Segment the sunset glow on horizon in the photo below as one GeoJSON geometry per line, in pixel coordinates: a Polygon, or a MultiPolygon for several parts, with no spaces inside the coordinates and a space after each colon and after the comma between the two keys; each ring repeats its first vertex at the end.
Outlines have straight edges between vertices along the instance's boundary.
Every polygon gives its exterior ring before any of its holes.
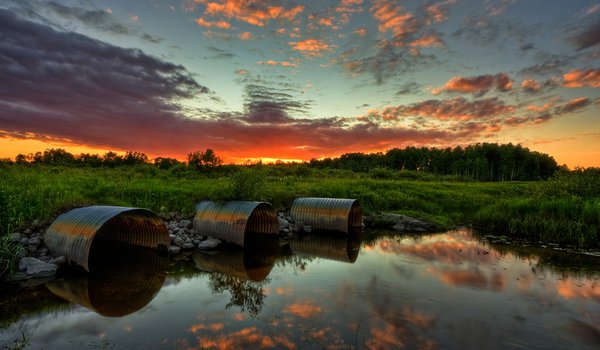
{"type": "Polygon", "coordinates": [[[600,168],[600,3],[595,0],[568,1],[476,0],[411,1],[369,0],[301,1],[279,0],[185,0],[127,1],[103,0],[77,1],[7,0],[0,5],[0,158],[10,158],[51,148],[63,148],[74,154],[137,151],[154,157],[169,157],[185,160],[188,153],[210,148],[227,163],[304,161],[354,152],[372,153],[411,146],[445,148],[480,143],[514,143],[553,156],[559,164],[600,168]]]}

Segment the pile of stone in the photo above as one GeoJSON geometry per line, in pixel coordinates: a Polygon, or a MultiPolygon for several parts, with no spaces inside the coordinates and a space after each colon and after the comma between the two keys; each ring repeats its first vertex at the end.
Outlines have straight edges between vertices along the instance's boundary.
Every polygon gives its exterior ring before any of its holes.
{"type": "Polygon", "coordinates": [[[169,231],[170,243],[168,250],[170,254],[176,254],[183,250],[187,250],[198,249],[203,250],[215,248],[221,243],[221,241],[209,236],[202,236],[193,229],[193,224],[191,220],[183,219],[178,220],[171,220],[166,223],[169,231]]]}
{"type": "Polygon", "coordinates": [[[302,233],[300,232],[308,233],[312,232],[312,227],[308,225],[305,225],[301,222],[296,222],[293,218],[282,211],[277,213],[278,217],[279,227],[279,233],[283,235],[291,236],[295,233],[302,233]]]}

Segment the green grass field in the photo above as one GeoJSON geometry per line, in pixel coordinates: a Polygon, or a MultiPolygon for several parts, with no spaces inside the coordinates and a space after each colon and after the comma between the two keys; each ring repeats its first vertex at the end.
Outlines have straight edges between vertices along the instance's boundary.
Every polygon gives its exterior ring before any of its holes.
{"type": "Polygon", "coordinates": [[[600,177],[597,172],[582,171],[559,174],[545,182],[470,182],[455,178],[412,172],[373,171],[369,173],[354,173],[350,171],[282,168],[266,166],[235,167],[203,174],[187,170],[164,170],[148,165],[114,168],[31,166],[12,165],[0,169],[0,230],[3,238],[0,256],[6,260],[12,248],[6,241],[7,234],[23,228],[33,220],[49,220],[72,207],[95,204],[128,206],[146,208],[162,213],[175,212],[193,215],[195,204],[204,199],[220,200],[235,199],[269,201],[277,210],[289,207],[294,198],[302,196],[357,198],[367,213],[378,211],[395,212],[424,219],[448,228],[459,225],[472,225],[483,232],[515,236],[535,242],[560,242],[597,248],[599,240],[600,214],[600,177]]]}

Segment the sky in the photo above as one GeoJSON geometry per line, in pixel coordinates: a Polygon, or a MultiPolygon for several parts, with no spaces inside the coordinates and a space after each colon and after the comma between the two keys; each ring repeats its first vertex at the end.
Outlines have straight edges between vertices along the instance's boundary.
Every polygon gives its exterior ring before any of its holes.
{"type": "Polygon", "coordinates": [[[553,156],[559,164],[574,166],[600,166],[600,0],[457,0],[429,1],[351,0],[311,1],[261,0],[81,0],[73,1],[3,0],[0,4],[0,158],[61,147],[71,152],[137,151],[150,155],[185,159],[189,152],[211,148],[227,163],[263,160],[295,161],[337,156],[351,152],[379,152],[408,146],[445,148],[487,142],[518,144],[553,156]]]}

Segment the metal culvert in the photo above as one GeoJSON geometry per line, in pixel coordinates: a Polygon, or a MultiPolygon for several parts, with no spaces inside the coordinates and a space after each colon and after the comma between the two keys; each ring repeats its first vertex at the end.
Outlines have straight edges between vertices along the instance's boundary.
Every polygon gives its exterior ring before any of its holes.
{"type": "Polygon", "coordinates": [[[245,245],[246,233],[274,234],[278,233],[279,227],[277,216],[270,203],[263,202],[241,201],[215,202],[211,201],[203,201],[196,206],[196,214],[194,218],[193,226],[195,231],[202,235],[216,238],[243,246],[245,245]]]}
{"type": "Polygon", "coordinates": [[[161,289],[166,277],[166,272],[169,262],[168,255],[160,254],[153,250],[121,243],[105,241],[101,244],[95,243],[90,258],[90,273],[74,278],[59,279],[47,283],[46,287],[56,295],[62,298],[85,307],[107,317],[121,317],[137,311],[149,304],[161,289]]]}
{"type": "Polygon", "coordinates": [[[351,227],[362,227],[362,210],[357,200],[353,199],[329,198],[303,197],[305,198],[296,198],[292,204],[290,214],[294,221],[303,223],[304,225],[308,225],[317,230],[327,230],[338,231],[348,233],[351,227]]]}
{"type": "Polygon", "coordinates": [[[361,241],[359,230],[353,230],[347,235],[308,235],[290,241],[290,248],[294,254],[315,257],[342,262],[353,263],[357,260],[359,254],[361,241]]]}
{"type": "Polygon", "coordinates": [[[45,242],[52,254],[56,256],[64,255],[70,261],[82,266],[85,270],[90,271],[89,260],[91,252],[94,248],[94,242],[103,240],[124,243],[135,246],[158,249],[166,249],[170,243],[168,230],[162,219],[155,212],[145,209],[111,206],[90,206],[74,209],[61,215],[51,224],[46,232],[45,242]]]}

